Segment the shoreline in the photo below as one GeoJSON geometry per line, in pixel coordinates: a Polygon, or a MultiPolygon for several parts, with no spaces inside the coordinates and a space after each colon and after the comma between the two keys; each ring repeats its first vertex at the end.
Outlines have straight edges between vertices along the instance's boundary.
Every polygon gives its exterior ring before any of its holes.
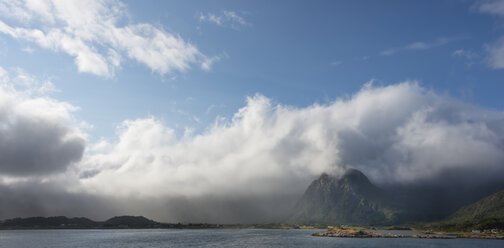
{"type": "Polygon", "coordinates": [[[321,237],[349,238],[404,238],[427,239],[479,239],[500,240],[504,240],[504,235],[488,234],[447,234],[439,233],[425,234],[413,231],[407,231],[411,235],[399,234],[390,234],[380,233],[378,232],[392,231],[390,230],[375,230],[371,232],[366,230],[350,229],[334,228],[321,232],[313,233],[312,236],[321,237]]]}

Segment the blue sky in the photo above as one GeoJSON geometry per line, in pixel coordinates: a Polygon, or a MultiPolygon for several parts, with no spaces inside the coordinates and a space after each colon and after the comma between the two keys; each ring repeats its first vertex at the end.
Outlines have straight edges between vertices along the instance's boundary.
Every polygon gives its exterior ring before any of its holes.
{"type": "MultiPolygon", "coordinates": [[[[116,126],[124,120],[155,116],[180,133],[187,127],[202,133],[218,116],[230,118],[245,102],[245,97],[259,93],[271,98],[278,103],[300,107],[318,103],[327,103],[339,97],[347,97],[358,91],[364,83],[374,79],[377,85],[393,84],[406,80],[418,80],[423,87],[489,108],[500,110],[504,108],[502,99],[504,70],[492,66],[488,61],[489,51],[485,47],[494,44],[504,34],[500,15],[478,10],[479,1],[318,1],[314,2],[298,1],[281,2],[261,1],[123,1],[123,12],[116,26],[145,23],[171,34],[194,46],[204,55],[216,59],[209,70],[203,70],[198,64],[191,64],[184,71],[172,70],[161,73],[133,59],[125,58],[113,74],[105,76],[94,73],[79,71],[74,62],[75,56],[57,49],[48,49],[28,39],[16,38],[0,32],[1,51],[0,58],[2,68],[20,68],[38,78],[49,79],[60,91],[52,96],[81,108],[75,115],[94,126],[89,132],[91,141],[101,137],[112,138],[116,126]],[[242,21],[226,17],[226,13],[232,13],[242,21]],[[210,14],[220,19],[221,23],[209,19],[210,14]]],[[[31,27],[48,28],[43,19],[35,19],[27,23],[13,17],[0,19],[12,27],[31,27]]]]}

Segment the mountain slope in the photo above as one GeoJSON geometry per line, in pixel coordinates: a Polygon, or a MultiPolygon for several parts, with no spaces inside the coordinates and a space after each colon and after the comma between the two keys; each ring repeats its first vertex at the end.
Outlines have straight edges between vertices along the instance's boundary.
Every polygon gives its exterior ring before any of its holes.
{"type": "Polygon", "coordinates": [[[382,225],[391,224],[395,222],[399,211],[392,206],[390,198],[384,191],[373,185],[363,173],[357,170],[350,169],[340,178],[324,174],[318,179],[312,182],[296,206],[291,216],[288,220],[289,223],[308,224],[346,224],[369,225],[382,225]]]}
{"type": "Polygon", "coordinates": [[[491,229],[493,228],[504,229],[504,190],[501,190],[474,203],[461,208],[446,219],[441,225],[445,229],[491,229]]]}

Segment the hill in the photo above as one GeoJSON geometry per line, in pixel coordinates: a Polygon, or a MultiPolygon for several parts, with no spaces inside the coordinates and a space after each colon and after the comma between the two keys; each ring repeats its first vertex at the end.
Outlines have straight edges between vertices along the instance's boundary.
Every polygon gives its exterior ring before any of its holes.
{"type": "Polygon", "coordinates": [[[157,227],[161,224],[159,223],[154,221],[146,218],[142,216],[118,216],[111,218],[104,222],[103,226],[105,227],[122,228],[150,228],[157,227]]]}
{"type": "Polygon", "coordinates": [[[504,190],[501,190],[474,203],[461,208],[443,221],[442,222],[433,224],[434,227],[447,230],[466,230],[479,229],[483,230],[488,229],[504,229],[504,190]]]}
{"type": "Polygon", "coordinates": [[[391,198],[386,192],[372,184],[368,178],[361,172],[353,169],[350,169],[340,178],[326,174],[322,174],[317,180],[313,181],[299,201],[287,222],[301,224],[338,224],[361,225],[386,225],[396,223],[400,212],[397,207],[393,206],[391,198]]]}
{"type": "Polygon", "coordinates": [[[100,225],[100,223],[91,220],[83,217],[75,218],[68,218],[64,216],[57,216],[53,217],[39,217],[19,218],[9,219],[2,222],[4,223],[0,223],[0,227],[7,228],[14,228],[18,229],[27,228],[48,228],[89,228],[96,227],[100,225]]]}
{"type": "Polygon", "coordinates": [[[0,222],[0,229],[77,229],[110,228],[161,228],[159,227],[170,228],[177,227],[177,225],[171,224],[162,224],[146,218],[142,216],[119,216],[111,218],[105,221],[94,221],[83,217],[75,218],[70,218],[63,216],[57,216],[55,217],[38,217],[20,218],[8,219],[0,222]]]}

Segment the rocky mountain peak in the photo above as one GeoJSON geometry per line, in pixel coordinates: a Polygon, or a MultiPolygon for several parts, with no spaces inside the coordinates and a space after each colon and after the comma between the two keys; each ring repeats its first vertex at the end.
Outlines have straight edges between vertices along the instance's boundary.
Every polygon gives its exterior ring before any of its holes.
{"type": "Polygon", "coordinates": [[[359,224],[367,224],[388,223],[392,215],[393,211],[389,208],[388,203],[389,199],[385,192],[371,183],[369,179],[359,170],[349,169],[340,177],[333,176],[325,173],[315,180],[310,185],[295,208],[289,222],[298,223],[359,224]]]}

